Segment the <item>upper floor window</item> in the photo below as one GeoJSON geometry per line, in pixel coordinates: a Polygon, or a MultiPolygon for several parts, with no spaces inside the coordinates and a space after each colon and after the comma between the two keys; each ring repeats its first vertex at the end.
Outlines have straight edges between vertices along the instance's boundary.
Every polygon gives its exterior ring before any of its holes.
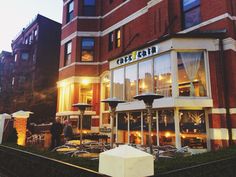
{"type": "Polygon", "coordinates": [[[38,28],[34,29],[34,38],[37,38],[38,33],[38,29],[36,29],[38,28]]]}
{"type": "Polygon", "coordinates": [[[71,62],[71,58],[72,46],[72,42],[71,41],[67,43],[66,42],[65,49],[65,53],[64,66],[69,65],[71,62]]]}
{"type": "Polygon", "coordinates": [[[116,45],[115,43],[117,49],[118,48],[121,46],[121,30],[119,29],[117,29],[115,33],[116,41],[116,45]]]}
{"type": "Polygon", "coordinates": [[[28,44],[28,38],[25,38],[25,42],[23,43],[28,44]]]}
{"type": "Polygon", "coordinates": [[[114,37],[113,32],[110,32],[108,38],[109,38],[108,41],[108,51],[111,51],[113,48],[114,37]]]}
{"type": "Polygon", "coordinates": [[[17,59],[17,54],[15,54],[14,56],[14,60],[16,63],[17,59]]]}
{"type": "Polygon", "coordinates": [[[12,83],[12,87],[15,83],[15,77],[13,77],[12,80],[11,85],[12,83]]]}
{"type": "Polygon", "coordinates": [[[94,57],[94,45],[95,43],[94,38],[82,38],[82,54],[81,61],[93,61],[94,57]]]}
{"type": "Polygon", "coordinates": [[[96,1],[94,0],[84,0],[83,3],[83,15],[88,16],[94,16],[96,13],[96,1]]]}
{"type": "Polygon", "coordinates": [[[178,74],[179,92],[179,96],[193,96],[197,97],[202,96],[207,96],[206,80],[205,65],[203,52],[199,51],[195,52],[178,52],[178,74]]]}
{"type": "Polygon", "coordinates": [[[69,22],[73,19],[74,15],[73,13],[74,11],[74,1],[72,1],[68,3],[67,10],[67,22],[69,22]]]}
{"type": "Polygon", "coordinates": [[[183,17],[183,26],[184,28],[188,28],[198,24],[201,22],[200,15],[200,0],[182,0],[183,17]]]}
{"type": "Polygon", "coordinates": [[[21,55],[21,59],[24,60],[28,60],[29,58],[29,53],[27,52],[22,52],[21,55]]]}
{"type": "Polygon", "coordinates": [[[29,40],[29,44],[32,44],[33,39],[33,35],[31,34],[30,33],[29,40]]]}

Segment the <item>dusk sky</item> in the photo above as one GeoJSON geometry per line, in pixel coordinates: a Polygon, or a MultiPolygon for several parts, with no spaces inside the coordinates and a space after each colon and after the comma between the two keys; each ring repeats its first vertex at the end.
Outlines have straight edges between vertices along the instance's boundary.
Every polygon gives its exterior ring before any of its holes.
{"type": "Polygon", "coordinates": [[[56,21],[61,23],[62,16],[62,12],[63,0],[9,0],[2,2],[0,8],[0,53],[2,50],[11,51],[11,42],[22,29],[26,26],[34,19],[37,14],[40,14],[49,18],[56,21]]]}

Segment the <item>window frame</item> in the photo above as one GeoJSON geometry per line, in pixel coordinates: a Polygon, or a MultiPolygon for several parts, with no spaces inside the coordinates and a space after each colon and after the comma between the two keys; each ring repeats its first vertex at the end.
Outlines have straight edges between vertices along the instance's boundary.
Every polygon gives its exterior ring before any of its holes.
{"type": "Polygon", "coordinates": [[[65,44],[64,61],[64,66],[67,66],[71,64],[72,56],[71,58],[72,52],[72,41],[70,41],[65,44]],[[70,52],[68,52],[69,46],[70,44],[70,52]],[[69,64],[68,61],[68,60],[70,60],[69,64]],[[69,57],[70,55],[70,59],[69,57]]]}
{"type": "Polygon", "coordinates": [[[70,23],[68,22],[72,21],[73,17],[74,19],[74,1],[73,0],[71,1],[67,4],[66,19],[66,23],[70,23]],[[73,8],[71,11],[70,9],[70,5],[72,5],[73,3],[73,8]]]}
{"type": "Polygon", "coordinates": [[[20,54],[20,57],[21,61],[28,61],[30,57],[30,53],[26,51],[22,51],[20,54]],[[25,53],[26,54],[28,55],[27,59],[22,58],[22,57],[25,53]]]}
{"type": "Polygon", "coordinates": [[[115,30],[115,48],[120,48],[121,46],[121,29],[119,28],[115,30]],[[119,38],[118,36],[119,33],[119,38]]]}
{"type": "Polygon", "coordinates": [[[95,58],[95,38],[93,37],[82,37],[81,40],[81,62],[93,62],[95,58]],[[91,49],[83,49],[83,40],[85,40],[86,39],[93,39],[93,48],[91,49]],[[92,52],[93,56],[92,54],[92,60],[88,60],[90,61],[86,60],[88,61],[82,59],[83,55],[83,51],[87,51],[92,52]]]}
{"type": "Polygon", "coordinates": [[[94,4],[92,5],[88,5],[86,4],[86,0],[83,0],[83,8],[82,12],[83,16],[95,16],[96,14],[96,0],[94,0],[94,4]]]}
{"type": "MultiPolygon", "coordinates": [[[[186,26],[186,19],[185,21],[186,14],[199,8],[201,10],[200,8],[201,4],[201,0],[193,0],[194,2],[190,3],[194,5],[189,5],[191,6],[185,9],[184,2],[184,0],[181,0],[181,9],[182,13],[181,11],[182,15],[182,27],[183,29],[187,29],[192,27],[198,24],[191,24],[191,26],[186,26]]],[[[198,21],[199,19],[198,25],[201,21],[201,12],[199,12],[199,17],[198,21]]]]}
{"type": "Polygon", "coordinates": [[[113,49],[114,37],[114,33],[112,32],[111,31],[108,35],[108,51],[112,51],[113,49]]]}

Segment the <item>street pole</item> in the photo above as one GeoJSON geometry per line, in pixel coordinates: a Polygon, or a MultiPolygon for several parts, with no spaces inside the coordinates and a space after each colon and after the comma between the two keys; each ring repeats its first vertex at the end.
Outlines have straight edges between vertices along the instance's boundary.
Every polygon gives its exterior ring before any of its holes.
{"type": "Polygon", "coordinates": [[[152,131],[152,115],[151,111],[152,105],[146,105],[147,112],[148,124],[149,137],[148,138],[148,143],[150,150],[150,154],[153,154],[152,139],[152,135],[151,137],[152,131]]]}
{"type": "Polygon", "coordinates": [[[80,150],[82,150],[83,146],[83,131],[82,133],[83,125],[82,127],[84,113],[85,111],[84,110],[80,110],[81,114],[80,119],[80,150]]]}

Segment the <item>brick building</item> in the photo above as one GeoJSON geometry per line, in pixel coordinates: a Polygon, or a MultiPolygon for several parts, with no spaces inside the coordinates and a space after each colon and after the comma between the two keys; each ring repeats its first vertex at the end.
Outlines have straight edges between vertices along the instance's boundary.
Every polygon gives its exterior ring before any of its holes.
{"type": "Polygon", "coordinates": [[[9,111],[9,107],[8,106],[10,103],[10,99],[12,89],[11,82],[9,82],[12,78],[14,64],[14,60],[11,52],[3,51],[2,51],[0,55],[0,96],[1,94],[0,102],[0,108],[1,112],[7,112],[9,111]]]}
{"type": "Polygon", "coordinates": [[[143,93],[152,92],[164,95],[162,99],[154,101],[153,139],[153,143],[161,145],[170,144],[179,147],[187,145],[196,151],[204,151],[226,146],[236,141],[236,73],[235,69],[236,65],[236,2],[232,0],[104,0],[64,0],[61,47],[58,89],[58,95],[57,116],[77,118],[79,113],[71,107],[73,103],[82,102],[92,103],[93,108],[85,113],[91,117],[91,131],[107,130],[109,126],[109,117],[107,105],[100,104],[100,100],[109,97],[117,97],[127,102],[117,106],[116,132],[116,142],[146,144],[147,138],[147,119],[144,104],[133,100],[133,96],[143,93]]]}
{"type": "Polygon", "coordinates": [[[58,79],[59,55],[60,46],[61,24],[58,23],[41,15],[37,15],[33,21],[26,27],[22,30],[12,42],[12,58],[10,64],[5,65],[5,69],[11,67],[8,73],[10,73],[9,77],[5,79],[4,85],[9,87],[7,89],[10,95],[8,98],[9,103],[6,107],[8,108],[7,112],[12,113],[19,110],[29,110],[35,113],[31,118],[36,122],[42,122],[50,119],[50,118],[55,116],[56,106],[56,83],[58,79]]]}

